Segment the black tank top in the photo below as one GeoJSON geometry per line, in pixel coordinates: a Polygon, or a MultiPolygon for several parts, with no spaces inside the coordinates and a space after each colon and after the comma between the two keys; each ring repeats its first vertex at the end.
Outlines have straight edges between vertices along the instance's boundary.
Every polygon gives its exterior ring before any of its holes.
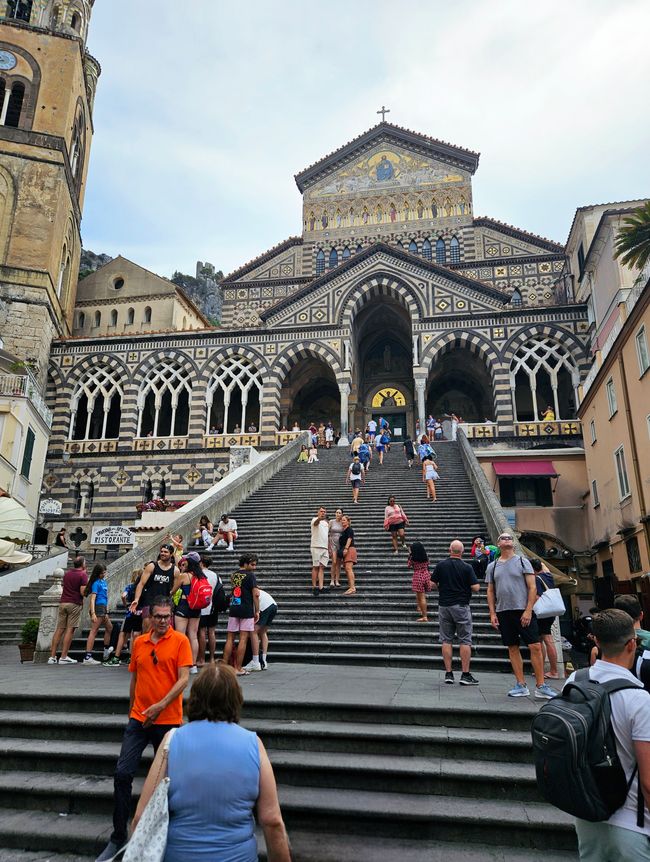
{"type": "Polygon", "coordinates": [[[158,596],[168,596],[170,595],[174,577],[174,565],[173,560],[168,570],[162,569],[157,560],[154,565],[154,569],[148,580],[141,596],[139,607],[145,607],[150,605],[153,599],[158,596]]]}

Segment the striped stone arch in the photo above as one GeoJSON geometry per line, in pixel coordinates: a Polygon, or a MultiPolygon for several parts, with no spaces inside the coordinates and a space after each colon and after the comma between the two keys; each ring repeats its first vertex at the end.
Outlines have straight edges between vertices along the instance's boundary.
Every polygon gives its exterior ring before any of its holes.
{"type": "Polygon", "coordinates": [[[122,382],[125,388],[131,383],[131,376],[127,365],[121,360],[108,354],[100,355],[95,354],[82,359],[78,364],[71,368],[66,377],[64,385],[67,394],[71,395],[75,387],[84,375],[99,364],[106,365],[110,370],[118,372],[122,377],[122,382]]]}
{"type": "Polygon", "coordinates": [[[309,358],[316,358],[321,359],[332,368],[338,383],[347,379],[348,375],[342,368],[339,355],[331,348],[317,341],[305,341],[292,344],[275,358],[273,370],[278,383],[280,386],[293,367],[302,359],[309,358]]]}
{"type": "Polygon", "coordinates": [[[518,349],[529,340],[533,338],[551,338],[567,347],[581,372],[585,373],[589,370],[590,364],[586,344],[574,333],[564,328],[548,324],[535,324],[521,329],[512,336],[505,345],[502,353],[504,365],[509,369],[513,359],[518,349]]]}
{"type": "Polygon", "coordinates": [[[265,378],[268,374],[270,369],[267,361],[261,353],[243,345],[225,345],[216,348],[209,358],[203,365],[200,370],[201,380],[207,384],[219,364],[233,356],[239,356],[244,357],[250,361],[257,369],[261,371],[265,378]]]}
{"type": "Polygon", "coordinates": [[[186,353],[175,349],[169,350],[158,350],[148,355],[136,368],[132,373],[132,381],[139,386],[142,382],[148,371],[155,367],[159,362],[169,359],[175,359],[187,368],[194,375],[195,381],[199,381],[200,373],[197,363],[186,353]]]}
{"type": "Polygon", "coordinates": [[[428,343],[420,355],[420,365],[429,373],[436,359],[454,349],[466,349],[481,359],[494,379],[501,363],[498,353],[488,340],[479,334],[462,331],[452,331],[444,334],[428,343]]]}
{"type": "Polygon", "coordinates": [[[338,320],[341,327],[351,327],[353,320],[363,306],[376,297],[385,296],[395,299],[408,311],[412,321],[420,321],[425,315],[425,300],[414,288],[392,274],[380,273],[363,279],[357,285],[350,288],[340,300],[338,314],[338,320]]]}

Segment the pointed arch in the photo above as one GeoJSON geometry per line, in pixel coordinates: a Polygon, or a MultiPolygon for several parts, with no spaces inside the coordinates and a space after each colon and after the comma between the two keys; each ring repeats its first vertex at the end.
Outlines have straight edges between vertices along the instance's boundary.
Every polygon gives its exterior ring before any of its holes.
{"type": "Polygon", "coordinates": [[[450,264],[456,264],[460,263],[460,244],[458,238],[454,235],[450,241],[450,264]]]}
{"type": "Polygon", "coordinates": [[[366,278],[349,288],[339,301],[335,314],[341,327],[351,327],[354,317],[365,304],[377,296],[389,296],[397,300],[408,312],[412,321],[420,321],[425,315],[425,301],[423,296],[413,287],[409,285],[401,279],[387,273],[379,273],[370,278],[366,278]]]}
{"type": "Polygon", "coordinates": [[[501,361],[496,350],[488,340],[481,335],[460,330],[456,330],[431,340],[425,347],[420,356],[420,365],[429,373],[434,363],[438,358],[454,349],[460,348],[468,350],[481,359],[490,373],[493,381],[501,365],[501,361]]]}
{"type": "Polygon", "coordinates": [[[137,436],[170,437],[188,435],[189,423],[191,388],[191,381],[188,369],[174,357],[165,357],[149,370],[142,382],[138,394],[138,417],[137,436]]]}
{"type": "Polygon", "coordinates": [[[350,248],[346,245],[343,250],[342,255],[342,260],[344,261],[348,260],[351,256],[350,248]]]}
{"type": "Polygon", "coordinates": [[[331,368],[338,381],[346,378],[341,362],[341,358],[333,348],[316,341],[301,341],[286,348],[276,359],[274,363],[274,370],[277,376],[277,381],[281,384],[291,370],[301,359],[310,357],[322,360],[331,368]]]}
{"type": "Polygon", "coordinates": [[[103,363],[95,365],[79,379],[73,393],[70,405],[70,422],[68,440],[92,440],[115,439],[119,437],[121,414],[121,405],[124,394],[122,380],[116,369],[103,363]]]}
{"type": "Polygon", "coordinates": [[[319,275],[323,273],[325,269],[325,255],[323,249],[319,249],[316,255],[316,275],[319,275]]]}
{"type": "Polygon", "coordinates": [[[444,265],[447,261],[446,248],[445,240],[441,237],[439,237],[436,242],[436,263],[444,265]]]}
{"type": "Polygon", "coordinates": [[[332,247],[329,253],[328,266],[331,269],[338,267],[338,252],[336,248],[332,247]]]}
{"type": "Polygon", "coordinates": [[[409,242],[408,251],[412,254],[418,254],[418,247],[417,243],[414,238],[409,242]]]}
{"type": "Polygon", "coordinates": [[[579,368],[568,346],[551,336],[544,337],[533,336],[518,346],[511,360],[509,369],[510,385],[513,402],[513,413],[515,421],[539,421],[540,397],[553,411],[555,420],[575,418],[575,412],[579,400],[578,389],[580,378],[579,368]]]}
{"type": "Polygon", "coordinates": [[[246,433],[248,426],[253,423],[258,430],[261,423],[261,410],[263,390],[262,369],[253,364],[247,357],[235,354],[219,364],[213,373],[208,385],[206,396],[207,413],[205,433],[234,433],[234,428],[238,425],[242,433],[246,433]]]}
{"type": "Polygon", "coordinates": [[[422,255],[425,260],[432,261],[432,246],[430,240],[426,237],[422,244],[422,255]]]}

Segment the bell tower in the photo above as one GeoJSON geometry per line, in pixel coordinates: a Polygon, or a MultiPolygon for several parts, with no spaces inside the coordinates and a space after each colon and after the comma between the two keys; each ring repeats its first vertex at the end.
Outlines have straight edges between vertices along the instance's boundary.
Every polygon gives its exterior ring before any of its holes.
{"type": "Polygon", "coordinates": [[[2,347],[29,365],[43,386],[52,339],[70,335],[81,246],[80,229],[93,128],[92,113],[100,66],[85,47],[94,0],[0,0],[0,338],[2,347]]]}

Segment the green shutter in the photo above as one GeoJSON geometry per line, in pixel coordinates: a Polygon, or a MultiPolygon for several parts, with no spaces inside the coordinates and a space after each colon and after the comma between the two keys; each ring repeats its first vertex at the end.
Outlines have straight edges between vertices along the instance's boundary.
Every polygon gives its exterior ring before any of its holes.
{"type": "Polygon", "coordinates": [[[30,472],[33,454],[35,439],[35,432],[30,428],[28,428],[22,464],[21,471],[21,475],[28,479],[30,472]]]}

